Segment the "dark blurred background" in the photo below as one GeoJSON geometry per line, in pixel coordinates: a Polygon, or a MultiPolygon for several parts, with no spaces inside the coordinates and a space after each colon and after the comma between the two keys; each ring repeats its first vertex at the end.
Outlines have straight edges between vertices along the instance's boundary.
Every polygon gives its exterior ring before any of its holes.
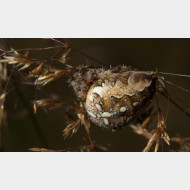
{"type": "MultiPolygon", "coordinates": [[[[68,43],[73,47],[103,62],[106,66],[129,65],[143,71],[160,71],[173,73],[190,74],[190,39],[67,39],[68,43]]],[[[58,110],[45,112],[39,108],[35,119],[31,117],[32,105],[31,101],[34,99],[34,87],[30,85],[24,85],[20,84],[20,91],[16,90],[12,92],[7,96],[6,105],[6,110],[8,114],[8,126],[3,128],[2,133],[3,147],[5,151],[28,151],[29,148],[37,147],[41,147],[53,149],[62,149],[85,144],[82,137],[86,135],[84,127],[80,127],[79,132],[71,138],[64,140],[62,131],[66,125],[62,110],[58,110]],[[36,127],[40,127],[41,135],[36,127]]],[[[102,145],[110,147],[109,151],[142,151],[146,145],[147,139],[134,133],[129,127],[124,128],[118,132],[112,133],[93,124],[91,126],[91,134],[96,143],[102,145]]],[[[167,124],[167,131],[170,137],[177,136],[187,137],[190,136],[190,119],[183,113],[171,104],[167,124]]],[[[73,92],[67,81],[69,77],[64,77],[43,88],[48,94],[58,96],[64,101],[76,101],[76,97],[73,92]]],[[[8,44],[15,49],[45,47],[56,45],[54,41],[42,39],[7,39],[8,44]]],[[[167,89],[171,94],[185,102],[179,104],[186,108],[190,107],[189,99],[190,94],[179,89],[166,84],[167,89]]],[[[190,78],[171,76],[163,76],[169,81],[190,90],[190,78]]],[[[85,63],[85,56],[73,51],[69,55],[70,59],[69,64],[73,66],[78,66],[85,63]]],[[[37,58],[45,58],[56,52],[50,49],[49,51],[31,51],[28,57],[37,58]]],[[[160,97],[159,102],[163,111],[166,111],[167,99],[160,97]]],[[[90,64],[95,65],[99,64],[89,59],[90,64]]],[[[37,98],[46,98],[45,95],[39,94],[37,98]]],[[[62,67],[59,63],[56,67],[62,67]]],[[[152,125],[156,125],[153,121],[152,125]]],[[[25,73],[25,71],[20,72],[25,73]]]]}

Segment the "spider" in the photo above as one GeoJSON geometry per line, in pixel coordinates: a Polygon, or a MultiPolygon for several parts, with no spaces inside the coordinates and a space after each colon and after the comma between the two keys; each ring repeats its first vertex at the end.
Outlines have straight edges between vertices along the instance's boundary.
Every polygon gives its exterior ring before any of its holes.
{"type": "Polygon", "coordinates": [[[143,151],[149,151],[153,143],[156,142],[155,151],[157,151],[162,138],[169,146],[169,137],[166,131],[165,132],[166,126],[165,122],[166,120],[157,103],[159,112],[152,114],[152,109],[149,109],[150,102],[152,101],[156,92],[163,94],[169,98],[169,96],[163,84],[163,79],[159,76],[157,72],[145,72],[129,67],[123,66],[119,66],[111,68],[99,68],[82,66],[73,69],[73,74],[72,72],[70,82],[81,104],[81,111],[83,108],[83,113],[86,111],[90,120],[101,127],[103,127],[112,131],[117,131],[129,124],[138,134],[141,129],[141,135],[149,132],[145,129],[156,114],[158,118],[157,128],[149,136],[149,142],[143,151]],[[158,81],[160,85],[157,84],[158,81]]]}

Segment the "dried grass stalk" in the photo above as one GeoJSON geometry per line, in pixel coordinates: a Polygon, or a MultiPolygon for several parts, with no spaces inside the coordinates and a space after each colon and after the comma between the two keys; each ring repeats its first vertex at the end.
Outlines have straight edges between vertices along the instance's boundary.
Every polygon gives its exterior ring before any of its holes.
{"type": "Polygon", "coordinates": [[[158,121],[157,128],[151,133],[153,134],[144,150],[142,151],[147,152],[148,152],[152,146],[154,142],[155,143],[156,143],[154,151],[157,152],[160,144],[162,142],[162,138],[166,144],[170,145],[170,140],[169,136],[165,130],[166,129],[165,120],[162,113],[160,111],[158,114],[158,121]]]}

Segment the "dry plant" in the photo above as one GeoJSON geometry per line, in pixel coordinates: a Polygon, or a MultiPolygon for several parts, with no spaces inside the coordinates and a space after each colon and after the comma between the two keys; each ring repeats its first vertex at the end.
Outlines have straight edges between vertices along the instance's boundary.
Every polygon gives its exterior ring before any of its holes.
{"type": "MultiPolygon", "coordinates": [[[[0,62],[0,149],[1,151],[3,147],[2,146],[2,125],[6,125],[6,113],[4,107],[5,100],[7,87],[6,83],[7,77],[7,65],[1,62],[0,62]]],[[[2,44],[0,44],[0,48],[3,48],[2,44]]],[[[1,61],[1,57],[0,56],[0,61],[1,61]]]]}
{"type": "MultiPolygon", "coordinates": [[[[97,145],[95,140],[91,137],[90,130],[90,120],[97,125],[115,131],[119,130],[127,125],[131,126],[135,133],[139,134],[148,139],[148,143],[144,150],[145,152],[150,151],[155,143],[154,151],[158,151],[160,144],[163,148],[163,141],[169,150],[170,138],[166,130],[166,124],[168,112],[164,115],[156,98],[156,109],[158,110],[153,112],[153,108],[149,108],[149,103],[155,95],[160,94],[168,99],[168,109],[169,107],[169,102],[173,103],[180,110],[190,117],[189,113],[184,111],[182,107],[178,105],[174,99],[167,91],[164,84],[167,81],[160,75],[169,74],[150,71],[142,72],[130,67],[123,66],[113,67],[105,67],[103,63],[70,46],[65,40],[65,42],[55,39],[48,39],[53,41],[59,45],[44,48],[8,49],[1,47],[0,52],[0,71],[1,75],[0,82],[0,103],[1,107],[0,114],[0,128],[7,115],[4,113],[4,104],[8,91],[7,87],[9,82],[14,81],[12,77],[12,72],[7,76],[7,67],[11,64],[15,71],[24,72],[23,70],[27,70],[27,76],[24,78],[29,81],[38,89],[53,82],[62,77],[69,77],[70,84],[73,88],[78,100],[74,102],[57,101],[51,97],[33,100],[33,108],[35,115],[39,107],[46,111],[48,110],[65,108],[64,116],[68,123],[63,131],[63,135],[65,139],[72,136],[76,133],[81,125],[85,127],[86,137],[84,140],[87,145],[68,148],[60,150],[55,150],[44,148],[30,148],[31,151],[55,152],[58,151],[108,151],[109,147],[97,145]],[[97,62],[102,65],[100,67],[84,66],[75,67],[69,64],[69,52],[76,51],[84,56],[97,62]],[[44,51],[49,49],[57,49],[57,52],[49,57],[42,60],[27,57],[31,51],[44,51]],[[157,116],[157,128],[149,130],[150,123],[157,116]],[[56,68],[56,62],[62,63],[62,69],[56,68]],[[78,119],[73,119],[73,115],[69,111],[76,115],[78,119]]],[[[189,151],[189,139],[172,138],[172,141],[179,143],[182,147],[177,151],[189,151]]]]}
{"type": "Polygon", "coordinates": [[[178,151],[183,152],[190,152],[190,137],[185,138],[179,137],[175,137],[171,138],[171,141],[178,143],[180,146],[178,149],[178,151]]]}

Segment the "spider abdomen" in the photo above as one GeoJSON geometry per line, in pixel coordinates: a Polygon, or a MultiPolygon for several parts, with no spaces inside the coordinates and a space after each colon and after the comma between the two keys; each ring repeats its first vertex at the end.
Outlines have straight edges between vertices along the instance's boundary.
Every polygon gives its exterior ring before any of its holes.
{"type": "Polygon", "coordinates": [[[148,104],[152,99],[155,92],[155,77],[149,73],[134,71],[129,71],[121,73],[113,73],[108,70],[103,73],[99,78],[99,79],[92,84],[87,94],[86,99],[86,104],[85,104],[88,115],[89,114],[91,121],[97,124],[102,127],[105,127],[109,129],[115,130],[119,129],[128,123],[136,117],[136,115],[146,108],[148,104]]]}

